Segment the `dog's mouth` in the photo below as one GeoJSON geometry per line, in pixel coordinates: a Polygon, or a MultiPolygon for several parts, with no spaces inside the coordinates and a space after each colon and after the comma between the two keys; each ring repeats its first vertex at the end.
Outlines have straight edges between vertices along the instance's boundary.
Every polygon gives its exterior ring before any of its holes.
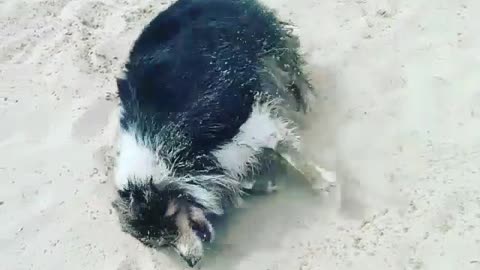
{"type": "Polygon", "coordinates": [[[192,268],[193,267],[201,260],[201,257],[192,257],[186,256],[181,254],[179,250],[174,247],[174,248],[178,254],[179,253],[181,258],[186,262],[188,266],[192,268]]]}
{"type": "Polygon", "coordinates": [[[164,239],[160,239],[144,238],[139,238],[140,242],[141,242],[148,247],[159,250],[167,247],[171,245],[172,244],[168,241],[164,239]]]}

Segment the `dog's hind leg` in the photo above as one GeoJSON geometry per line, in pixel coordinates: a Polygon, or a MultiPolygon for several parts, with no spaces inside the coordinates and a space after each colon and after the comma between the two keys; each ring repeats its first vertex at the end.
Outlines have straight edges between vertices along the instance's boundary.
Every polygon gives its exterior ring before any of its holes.
{"type": "Polygon", "coordinates": [[[313,162],[306,160],[298,153],[284,153],[280,154],[287,164],[299,172],[307,179],[314,189],[322,191],[330,191],[330,189],[336,186],[336,176],[335,172],[325,169],[318,165],[313,162]]]}
{"type": "Polygon", "coordinates": [[[244,191],[252,195],[270,194],[277,190],[277,178],[280,171],[281,161],[279,158],[279,155],[272,149],[268,148],[263,150],[257,157],[258,165],[253,169],[245,180],[243,187],[244,191]]]}
{"type": "Polygon", "coordinates": [[[279,159],[288,170],[295,170],[301,174],[309,183],[313,189],[321,191],[329,191],[336,186],[337,181],[335,172],[323,168],[314,162],[309,159],[298,147],[293,147],[288,145],[285,147],[279,147],[276,151],[278,161],[279,159]]]}

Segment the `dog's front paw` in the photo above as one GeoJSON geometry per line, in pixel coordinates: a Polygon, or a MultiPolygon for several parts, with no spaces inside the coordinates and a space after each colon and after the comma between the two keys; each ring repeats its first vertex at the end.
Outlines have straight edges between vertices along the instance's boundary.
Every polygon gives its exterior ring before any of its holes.
{"type": "Polygon", "coordinates": [[[311,184],[313,189],[319,191],[329,192],[337,186],[336,172],[331,171],[327,170],[315,164],[310,164],[304,172],[306,178],[307,177],[311,184]]]}

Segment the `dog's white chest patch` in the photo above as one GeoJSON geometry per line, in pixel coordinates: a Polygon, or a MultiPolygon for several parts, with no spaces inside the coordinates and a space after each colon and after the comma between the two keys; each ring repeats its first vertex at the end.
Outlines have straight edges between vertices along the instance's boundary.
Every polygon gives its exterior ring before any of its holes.
{"type": "Polygon", "coordinates": [[[233,177],[242,178],[246,174],[251,166],[255,166],[257,161],[256,156],[263,148],[275,149],[279,142],[289,140],[296,139],[292,128],[289,128],[289,123],[272,113],[271,108],[268,104],[256,104],[253,108],[251,115],[247,121],[241,126],[238,134],[234,137],[232,141],[222,146],[212,153],[217,159],[221,166],[229,172],[233,177]]]}
{"type": "Polygon", "coordinates": [[[120,145],[119,149],[120,153],[117,162],[117,169],[115,178],[115,182],[118,188],[121,189],[127,185],[128,181],[147,181],[151,179],[158,181],[169,175],[169,170],[166,164],[158,159],[157,155],[150,149],[138,141],[132,133],[122,130],[120,136],[120,145]]]}

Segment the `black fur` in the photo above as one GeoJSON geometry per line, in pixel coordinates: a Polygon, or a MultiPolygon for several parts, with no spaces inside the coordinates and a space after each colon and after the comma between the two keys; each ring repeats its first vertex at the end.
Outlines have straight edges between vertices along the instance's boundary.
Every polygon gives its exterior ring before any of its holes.
{"type": "MultiPolygon", "coordinates": [[[[127,64],[126,81],[119,81],[119,93],[125,112],[121,122],[123,128],[127,128],[134,123],[141,131],[142,135],[163,133],[164,142],[173,143],[169,148],[182,150],[174,158],[182,160],[208,155],[210,151],[229,140],[238,133],[239,128],[247,119],[250,114],[255,95],[260,93],[277,95],[296,100],[296,104],[305,104],[299,89],[294,86],[296,77],[301,77],[301,72],[298,68],[300,60],[296,50],[289,44],[293,41],[272,13],[267,11],[254,0],[180,0],[154,19],[135,42],[127,64]],[[278,93],[278,87],[265,79],[265,59],[274,59],[283,70],[289,74],[291,88],[289,93],[278,93]],[[176,126],[175,131],[166,131],[163,127],[170,125],[176,126]],[[178,136],[184,137],[179,141],[178,136]],[[139,127],[139,123],[146,123],[139,127]]],[[[208,163],[208,157],[193,163],[196,169],[204,169],[204,162],[208,163]]]]}
{"type": "Polygon", "coordinates": [[[146,244],[150,246],[152,245],[148,240],[163,237],[175,237],[176,233],[176,229],[173,218],[165,218],[164,216],[170,199],[180,195],[179,190],[169,189],[162,190],[157,188],[151,181],[147,183],[139,184],[129,183],[128,187],[119,191],[120,199],[114,204],[117,211],[125,211],[119,216],[123,219],[122,224],[128,228],[123,228],[146,244]],[[149,200],[146,200],[145,196],[146,192],[150,193],[149,200]],[[123,203],[131,204],[129,205],[120,205],[123,203]]]}

